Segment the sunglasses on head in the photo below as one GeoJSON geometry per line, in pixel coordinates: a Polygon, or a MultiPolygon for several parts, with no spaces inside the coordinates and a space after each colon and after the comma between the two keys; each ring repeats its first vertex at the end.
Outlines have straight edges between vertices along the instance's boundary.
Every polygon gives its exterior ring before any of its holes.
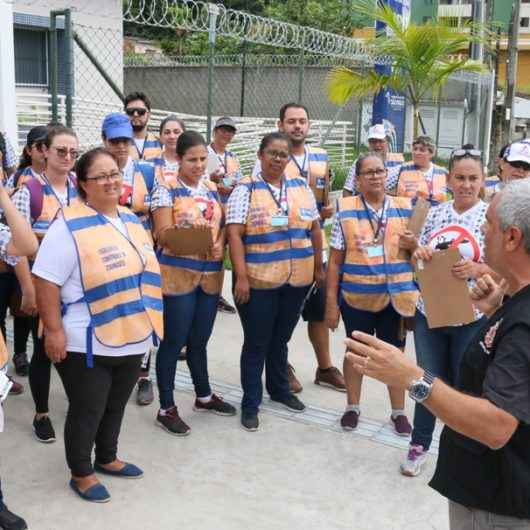
{"type": "Polygon", "coordinates": [[[464,157],[469,156],[469,157],[482,158],[482,153],[480,150],[474,149],[455,149],[451,154],[451,159],[464,157]]]}
{"type": "Polygon", "coordinates": [[[508,162],[513,168],[517,169],[521,169],[525,171],[529,171],[530,169],[530,164],[527,163],[523,161],[508,161],[508,162]]]}
{"type": "Polygon", "coordinates": [[[128,116],[134,116],[135,114],[139,116],[143,116],[147,113],[147,109],[144,108],[140,108],[135,107],[131,108],[127,108],[125,111],[128,116]]]}

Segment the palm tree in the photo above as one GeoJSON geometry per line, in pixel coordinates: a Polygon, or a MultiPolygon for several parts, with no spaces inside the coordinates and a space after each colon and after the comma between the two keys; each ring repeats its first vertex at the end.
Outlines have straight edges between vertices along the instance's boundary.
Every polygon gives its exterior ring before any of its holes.
{"type": "Polygon", "coordinates": [[[381,89],[388,88],[403,93],[413,107],[414,120],[413,125],[414,137],[418,136],[420,100],[430,92],[436,98],[451,75],[459,71],[476,72],[484,72],[484,65],[461,56],[462,52],[467,50],[471,42],[487,43],[486,34],[488,30],[469,23],[456,27],[440,22],[430,21],[422,25],[410,24],[405,26],[399,16],[389,7],[374,0],[358,0],[355,6],[356,11],[368,14],[387,25],[389,32],[380,34],[367,42],[371,57],[376,63],[378,57],[389,58],[393,68],[390,74],[376,72],[375,69],[360,74],[346,67],[336,67],[331,70],[327,80],[327,91],[329,99],[337,105],[343,105],[353,97],[360,98],[378,93],[381,89]]]}

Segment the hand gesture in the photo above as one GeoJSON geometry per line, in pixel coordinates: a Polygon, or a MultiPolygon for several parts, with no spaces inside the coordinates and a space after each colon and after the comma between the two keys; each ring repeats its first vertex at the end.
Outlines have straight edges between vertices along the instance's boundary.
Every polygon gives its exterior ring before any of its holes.
{"type": "Polygon", "coordinates": [[[489,274],[485,274],[477,280],[475,285],[471,291],[471,298],[475,307],[480,311],[488,316],[492,315],[502,303],[503,298],[507,291],[508,285],[505,279],[502,279],[498,285],[489,274]]]}
{"type": "Polygon", "coordinates": [[[405,230],[399,237],[399,248],[405,250],[412,252],[416,249],[418,245],[416,236],[413,232],[409,230],[405,230]]]}

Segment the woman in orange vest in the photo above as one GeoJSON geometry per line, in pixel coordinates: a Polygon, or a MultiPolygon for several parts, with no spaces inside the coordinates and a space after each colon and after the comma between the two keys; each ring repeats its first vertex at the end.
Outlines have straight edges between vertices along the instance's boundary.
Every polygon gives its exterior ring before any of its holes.
{"type": "MultiPolygon", "coordinates": [[[[77,191],[73,167],[78,155],[79,146],[77,136],[72,129],[60,126],[50,128],[41,148],[45,158],[45,168],[44,173],[26,181],[16,192],[12,198],[16,207],[30,223],[37,238],[41,242],[60,208],[73,204],[77,201],[77,191]]],[[[38,441],[45,443],[54,442],[56,438],[54,429],[50,419],[48,406],[51,370],[51,364],[44,349],[44,342],[42,338],[34,341],[34,351],[30,362],[29,382],[36,409],[33,425],[34,432],[38,441]]],[[[31,277],[27,258],[23,258],[17,267],[16,271],[21,287],[24,304],[30,314],[36,314],[35,290],[31,277]]],[[[35,335],[37,333],[39,318],[35,317],[33,323],[35,335]]]]}
{"type": "MultiPolygon", "coordinates": [[[[416,249],[416,238],[406,229],[411,213],[411,200],[403,197],[391,197],[385,193],[385,183],[387,171],[381,158],[375,153],[368,153],[357,160],[356,174],[359,186],[359,195],[339,199],[338,210],[332,229],[331,250],[327,274],[327,289],[326,320],[331,330],[336,329],[342,316],[348,338],[354,330],[377,335],[377,337],[399,347],[405,346],[400,332],[402,318],[413,316],[418,294],[413,278],[413,269],[409,260],[401,257],[399,249],[416,249]]],[[[340,423],[345,430],[353,430],[357,427],[360,414],[360,401],[362,377],[345,361],[344,372],[347,391],[347,407],[340,423]]],[[[392,407],[391,420],[395,432],[401,436],[410,436],[411,428],[404,411],[404,391],[388,388],[392,407]]]]}
{"type": "Polygon", "coordinates": [[[102,147],[86,152],[77,163],[77,182],[80,201],[64,209],[50,228],[40,247],[33,269],[36,282],[38,308],[44,327],[45,349],[60,375],[69,403],[64,433],[67,462],[72,474],[70,486],[82,499],[94,502],[107,502],[110,498],[108,491],[98,480],[94,472],[125,478],[140,478],[144,473],[137,467],[117,458],[118,437],[125,408],[138,376],[142,359],[155,338],[162,336],[162,303],[159,266],[149,237],[137,216],[118,204],[122,186],[122,176],[111,153],[102,147]],[[95,444],[95,464],[92,466],[92,451],[95,444]]]}
{"type": "MultiPolygon", "coordinates": [[[[434,252],[450,248],[458,248],[462,258],[453,268],[453,274],[456,278],[468,280],[470,289],[474,286],[475,280],[486,273],[493,274],[484,261],[484,237],[482,227],[486,221],[487,204],[479,198],[484,182],[483,164],[481,151],[473,149],[462,148],[453,151],[449,165],[449,183],[454,199],[430,209],[419,239],[419,245],[414,255],[415,259],[430,260],[434,252]]],[[[475,321],[464,325],[434,328],[429,328],[425,314],[423,301],[420,296],[417,305],[414,334],[416,356],[419,365],[436,377],[440,377],[452,385],[456,384],[461,358],[471,340],[483,323],[483,315],[475,310],[475,321]]],[[[411,442],[406,460],[401,465],[401,473],[407,476],[416,476],[420,474],[431,444],[435,423],[435,418],[428,409],[419,403],[415,403],[415,409],[411,442]]]]}
{"type": "MultiPolygon", "coordinates": [[[[16,266],[20,256],[29,256],[36,252],[38,245],[36,238],[27,222],[11,202],[5,188],[0,182],[0,208],[3,212],[7,225],[0,223],[0,260],[11,266],[16,266]]],[[[8,352],[4,334],[0,332],[0,431],[3,431],[4,421],[3,409],[1,404],[9,391],[10,379],[6,376],[8,357],[8,352]]],[[[21,529],[27,528],[25,521],[20,517],[8,509],[4,502],[3,495],[0,488],[0,528],[21,529]]],[[[2,304],[8,302],[2,299],[2,304]]]]}
{"type": "Polygon", "coordinates": [[[223,225],[223,213],[215,183],[203,178],[207,162],[207,148],[203,137],[195,131],[186,131],[179,137],[176,148],[179,161],[179,176],[173,188],[160,184],[153,193],[152,204],[155,238],[160,249],[158,254],[162,277],[162,288],[164,299],[164,325],[166,332],[157,354],[156,366],[160,405],[156,420],[157,424],[171,434],[182,437],[190,433],[190,428],[179,416],[173,395],[177,358],[183,346],[187,346],[186,360],[190,371],[196,394],[194,409],[200,412],[212,412],[219,415],[235,415],[235,408],[212,392],[209,382],[207,366],[207,346],[216,317],[218,301],[223,279],[222,263],[225,241],[223,225]],[[211,230],[213,245],[206,253],[184,256],[174,254],[168,244],[168,229],[175,227],[205,227],[211,230]]]}
{"type": "Polygon", "coordinates": [[[320,285],[324,278],[322,259],[322,233],[319,222],[320,217],[314,196],[304,177],[286,177],[285,172],[291,152],[291,143],[288,137],[279,132],[266,135],[262,140],[258,153],[262,171],[258,176],[242,178],[228,199],[227,207],[227,226],[230,254],[234,271],[233,290],[244,333],[244,342],[241,355],[241,378],[243,390],[241,424],[246,430],[255,431],[259,428],[258,412],[263,392],[261,378],[266,365],[266,387],[271,398],[291,411],[302,412],[306,406],[290,391],[287,374],[288,343],[299,319],[304,301],[314,284],[320,285]]]}
{"type": "Polygon", "coordinates": [[[444,168],[435,164],[432,160],[435,154],[435,145],[431,138],[427,136],[419,136],[414,141],[412,145],[412,162],[405,163],[401,167],[398,178],[396,193],[397,197],[407,197],[414,199],[417,197],[421,197],[427,200],[434,206],[449,199],[450,193],[447,187],[447,170],[444,168]]]}
{"type": "Polygon", "coordinates": [[[158,182],[168,184],[170,188],[175,185],[177,181],[179,164],[176,149],[177,141],[180,135],[186,130],[185,123],[174,115],[168,115],[160,124],[159,130],[160,142],[164,148],[160,157],[149,159],[155,166],[156,175],[158,182]]]}

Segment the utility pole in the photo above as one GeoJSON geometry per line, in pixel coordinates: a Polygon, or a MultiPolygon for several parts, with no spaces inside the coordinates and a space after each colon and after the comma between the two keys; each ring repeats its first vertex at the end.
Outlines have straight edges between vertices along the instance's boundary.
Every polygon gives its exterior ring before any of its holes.
{"type": "Polygon", "coordinates": [[[520,10],[521,0],[514,0],[513,2],[508,44],[508,55],[506,79],[507,83],[505,106],[505,144],[512,141],[515,125],[514,107],[516,87],[518,48],[518,38],[520,22],[520,10]]]}

